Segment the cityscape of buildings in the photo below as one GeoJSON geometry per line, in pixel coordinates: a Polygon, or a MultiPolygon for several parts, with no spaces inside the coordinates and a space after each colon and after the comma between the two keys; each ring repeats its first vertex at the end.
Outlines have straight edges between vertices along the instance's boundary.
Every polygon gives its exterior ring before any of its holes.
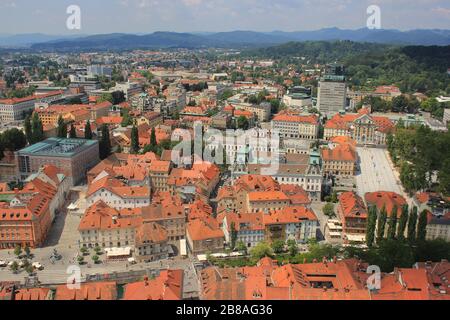
{"type": "MultiPolygon", "coordinates": [[[[403,92],[394,82],[360,88],[351,84],[346,71],[351,66],[335,62],[311,63],[303,59],[287,63],[278,58],[244,57],[232,49],[157,49],[120,52],[42,53],[0,52],[0,155],[0,300],[450,300],[450,267],[448,251],[450,240],[450,205],[448,159],[433,159],[432,170],[424,172],[412,186],[406,185],[415,162],[400,163],[410,150],[396,139],[420,130],[441,138],[442,155],[449,143],[448,129],[450,114],[448,95],[428,96],[423,92],[403,92]],[[422,109],[412,112],[381,110],[373,102],[405,104],[410,100],[432,103],[443,110],[442,118],[422,109]],[[368,253],[405,255],[398,246],[405,244],[410,249],[423,245],[427,254],[414,252],[409,259],[384,255],[391,264],[380,265],[375,282],[368,253]],[[266,173],[275,164],[275,172],[266,173]]],[[[419,153],[420,139],[406,141],[419,153]]]]}

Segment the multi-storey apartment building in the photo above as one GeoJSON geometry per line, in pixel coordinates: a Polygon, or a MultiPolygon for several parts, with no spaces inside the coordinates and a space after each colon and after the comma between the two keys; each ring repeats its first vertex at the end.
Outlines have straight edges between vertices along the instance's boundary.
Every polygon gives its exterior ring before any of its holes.
{"type": "Polygon", "coordinates": [[[31,114],[35,107],[35,103],[50,103],[56,99],[59,99],[62,95],[62,91],[53,91],[48,93],[40,95],[34,95],[22,98],[16,98],[6,99],[0,100],[0,120],[3,122],[9,122],[23,120],[27,114],[31,114]]]}
{"type": "Polygon", "coordinates": [[[265,229],[263,219],[263,213],[243,213],[230,212],[219,215],[217,219],[224,234],[226,243],[231,246],[233,239],[233,233],[235,233],[235,245],[240,242],[244,243],[247,248],[251,248],[255,246],[259,243],[265,241],[265,229]]]}
{"type": "Polygon", "coordinates": [[[324,174],[329,174],[333,175],[350,177],[354,175],[355,173],[357,161],[357,154],[355,148],[347,144],[343,145],[339,145],[332,149],[323,149],[321,150],[323,166],[323,170],[324,174]]]}
{"type": "Polygon", "coordinates": [[[113,208],[118,210],[128,208],[141,208],[150,205],[150,186],[129,186],[117,179],[106,176],[93,181],[89,186],[86,196],[87,205],[92,205],[101,200],[113,208]]]}
{"type": "Polygon", "coordinates": [[[294,240],[298,243],[306,243],[311,239],[316,239],[316,235],[318,224],[318,220],[313,211],[302,206],[290,206],[292,207],[287,207],[280,210],[276,210],[263,215],[263,217],[265,228],[265,240],[268,242],[272,242],[276,240],[288,241],[289,240],[294,240]]]}
{"type": "Polygon", "coordinates": [[[55,216],[62,207],[65,201],[69,186],[71,186],[70,179],[54,166],[44,166],[38,174],[30,177],[22,190],[9,191],[3,188],[0,194],[2,201],[0,205],[0,249],[14,248],[16,245],[32,247],[38,247],[42,245],[45,240],[55,216]]]}
{"type": "Polygon", "coordinates": [[[363,199],[354,192],[344,192],[339,197],[339,203],[337,208],[337,212],[338,216],[342,223],[343,229],[343,233],[344,241],[349,242],[364,242],[366,233],[367,225],[368,212],[363,199]]]}
{"type": "Polygon", "coordinates": [[[319,120],[317,116],[313,115],[306,115],[306,116],[290,114],[283,113],[275,116],[272,121],[272,130],[278,130],[280,137],[288,139],[304,139],[313,140],[317,139],[319,130],[319,120]]]}

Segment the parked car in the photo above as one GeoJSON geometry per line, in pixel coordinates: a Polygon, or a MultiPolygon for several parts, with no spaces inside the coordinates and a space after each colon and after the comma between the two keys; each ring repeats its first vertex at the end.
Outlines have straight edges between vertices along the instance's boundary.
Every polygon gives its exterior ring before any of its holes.
{"type": "Polygon", "coordinates": [[[0,261],[0,267],[6,267],[7,266],[7,262],[5,261],[0,261]]]}

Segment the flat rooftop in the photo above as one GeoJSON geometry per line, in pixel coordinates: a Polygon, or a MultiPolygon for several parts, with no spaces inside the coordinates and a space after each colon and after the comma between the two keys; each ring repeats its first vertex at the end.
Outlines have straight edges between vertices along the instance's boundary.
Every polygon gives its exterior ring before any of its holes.
{"type": "Polygon", "coordinates": [[[22,155],[44,156],[65,157],[71,157],[85,150],[98,143],[97,141],[93,140],[75,139],[53,138],[48,139],[30,146],[23,149],[18,152],[19,156],[22,155]]]}

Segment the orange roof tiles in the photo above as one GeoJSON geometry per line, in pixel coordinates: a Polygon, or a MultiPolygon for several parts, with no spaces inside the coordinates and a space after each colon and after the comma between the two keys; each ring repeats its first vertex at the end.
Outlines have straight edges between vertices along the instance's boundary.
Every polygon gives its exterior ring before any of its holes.
{"type": "Polygon", "coordinates": [[[356,148],[357,142],[353,139],[347,136],[336,136],[331,139],[331,143],[332,142],[339,145],[349,145],[353,147],[354,148],[356,148]]]}
{"type": "Polygon", "coordinates": [[[211,225],[202,220],[196,219],[197,220],[190,221],[187,226],[187,232],[193,241],[198,241],[211,239],[216,238],[224,238],[224,234],[222,230],[216,225],[211,225]]]}
{"type": "Polygon", "coordinates": [[[139,227],[137,229],[135,237],[136,245],[147,243],[162,243],[167,241],[168,237],[168,233],[166,229],[157,223],[152,222],[143,224],[139,227]]]}
{"type": "Polygon", "coordinates": [[[81,284],[80,289],[74,289],[70,288],[66,285],[61,285],[56,288],[56,293],[55,300],[64,300],[68,301],[73,300],[117,300],[117,286],[115,282],[97,282],[95,283],[91,283],[81,284]]]}
{"type": "Polygon", "coordinates": [[[249,201],[253,202],[268,201],[289,201],[289,197],[285,195],[286,194],[281,191],[254,191],[256,192],[252,192],[248,193],[248,197],[249,201]]]}
{"type": "Polygon", "coordinates": [[[48,300],[49,298],[50,289],[48,288],[34,288],[26,289],[27,288],[23,289],[16,290],[14,300],[19,301],[17,300],[24,301],[33,301],[44,300],[48,300]]]}
{"type": "Polygon", "coordinates": [[[181,300],[183,297],[183,280],[184,274],[183,270],[163,270],[159,276],[152,280],[144,279],[144,281],[127,284],[124,288],[124,295],[123,300],[181,300]]]}
{"type": "Polygon", "coordinates": [[[362,198],[353,192],[343,192],[339,197],[339,204],[345,217],[352,217],[367,218],[367,209],[362,198]]]}
{"type": "Polygon", "coordinates": [[[354,149],[348,145],[338,145],[336,148],[332,149],[322,149],[321,151],[323,160],[326,161],[348,161],[355,162],[357,161],[357,157],[356,153],[354,149]]]}
{"type": "Polygon", "coordinates": [[[284,185],[280,185],[281,191],[286,194],[286,195],[290,200],[291,204],[296,205],[310,205],[311,203],[311,198],[310,200],[309,195],[301,186],[290,184],[282,184],[284,185]]]}
{"type": "Polygon", "coordinates": [[[368,206],[375,205],[378,210],[382,210],[383,206],[386,210],[388,216],[390,216],[394,207],[397,206],[397,215],[401,215],[402,207],[407,204],[405,198],[398,194],[393,192],[380,191],[378,192],[366,193],[365,200],[368,206]]]}
{"type": "Polygon", "coordinates": [[[224,213],[220,214],[217,218],[219,223],[223,223],[223,221],[226,217],[227,221],[228,230],[231,231],[231,224],[234,223],[235,229],[236,231],[247,230],[251,230],[255,231],[260,230],[264,230],[263,213],[239,213],[232,212],[228,213],[224,213]]]}
{"type": "Polygon", "coordinates": [[[312,210],[302,206],[293,206],[291,207],[286,207],[281,210],[272,211],[268,214],[264,214],[263,219],[265,225],[282,224],[300,223],[301,221],[308,220],[312,221],[319,220],[315,214],[312,210]]]}
{"type": "Polygon", "coordinates": [[[139,217],[133,217],[133,214],[128,214],[123,217],[119,211],[110,207],[102,201],[99,201],[87,209],[79,224],[78,231],[91,230],[106,230],[126,228],[136,228],[142,224],[142,219],[139,217]]]}
{"type": "Polygon", "coordinates": [[[282,113],[278,113],[280,114],[275,115],[272,121],[287,122],[304,123],[308,123],[314,125],[318,125],[318,117],[315,115],[309,115],[305,116],[290,114],[282,113]]]}

